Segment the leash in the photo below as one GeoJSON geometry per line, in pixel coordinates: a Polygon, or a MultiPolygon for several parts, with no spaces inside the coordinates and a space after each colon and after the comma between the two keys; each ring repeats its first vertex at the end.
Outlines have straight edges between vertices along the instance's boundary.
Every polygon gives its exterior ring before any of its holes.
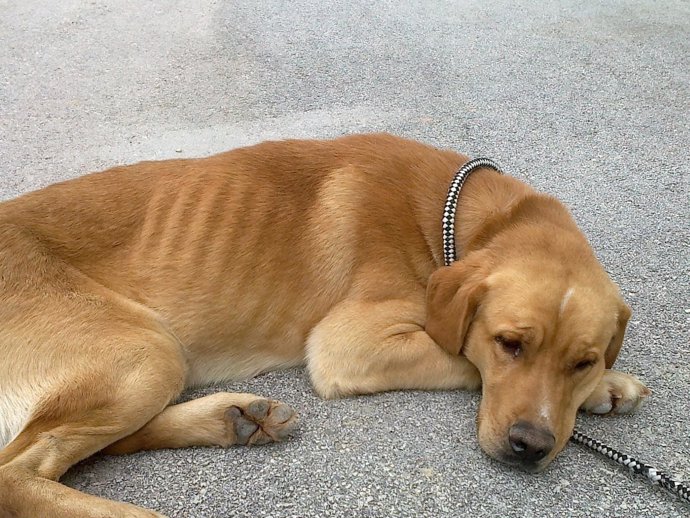
{"type": "Polygon", "coordinates": [[[658,485],[675,494],[690,504],[690,487],[683,483],[673,479],[666,473],[638,460],[631,456],[621,453],[614,449],[574,429],[570,442],[580,444],[609,458],[621,465],[628,467],[629,470],[639,475],[645,476],[651,484],[658,485]]]}
{"type": "MultiPolygon", "coordinates": [[[[574,429],[570,441],[582,445],[607,457],[628,468],[634,473],[645,476],[652,484],[659,485],[684,500],[690,503],[690,488],[684,483],[674,480],[664,472],[642,462],[629,455],[623,454],[612,448],[574,429]]],[[[480,168],[490,168],[502,174],[500,167],[493,161],[487,158],[476,158],[468,161],[457,171],[450,185],[444,209],[442,222],[444,265],[449,267],[456,259],[455,234],[455,217],[458,198],[463,185],[471,173],[480,168]]]]}

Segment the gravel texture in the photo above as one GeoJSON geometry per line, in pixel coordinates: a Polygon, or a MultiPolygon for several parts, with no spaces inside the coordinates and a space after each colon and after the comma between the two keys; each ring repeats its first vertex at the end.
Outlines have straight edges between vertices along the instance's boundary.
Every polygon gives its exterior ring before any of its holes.
{"type": "MultiPolygon", "coordinates": [[[[687,1],[515,2],[493,0],[404,2],[296,0],[232,1],[0,0],[0,198],[7,198],[50,183],[115,164],[166,157],[204,155],[268,138],[333,136],[352,132],[384,130],[497,160],[507,170],[566,201],[635,312],[618,368],[638,374],[655,392],[636,416],[615,418],[579,417],[579,429],[688,481],[690,477],[690,187],[690,5],[687,1]]],[[[302,369],[296,369],[187,394],[186,398],[219,390],[250,391],[287,401],[301,412],[301,429],[292,441],[267,447],[165,451],[89,459],[67,473],[64,483],[91,493],[154,508],[173,517],[389,517],[488,516],[515,517],[688,516],[689,506],[581,447],[569,446],[547,471],[535,477],[488,460],[477,447],[474,424],[479,395],[459,392],[405,392],[328,402],[316,398],[302,369]]]]}

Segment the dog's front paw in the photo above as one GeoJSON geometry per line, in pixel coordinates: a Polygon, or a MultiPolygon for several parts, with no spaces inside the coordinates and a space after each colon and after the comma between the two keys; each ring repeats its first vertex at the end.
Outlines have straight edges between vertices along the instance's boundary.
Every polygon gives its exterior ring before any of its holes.
{"type": "Polygon", "coordinates": [[[634,412],[651,392],[645,385],[632,375],[611,370],[606,370],[602,379],[581,407],[581,409],[594,414],[622,414],[634,412]]]}

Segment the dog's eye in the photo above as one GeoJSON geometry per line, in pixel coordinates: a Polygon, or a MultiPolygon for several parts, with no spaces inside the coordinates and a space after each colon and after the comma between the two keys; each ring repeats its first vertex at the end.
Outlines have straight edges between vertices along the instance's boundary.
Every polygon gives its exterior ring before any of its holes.
{"type": "Polygon", "coordinates": [[[583,360],[574,365],[574,370],[579,371],[584,371],[590,368],[596,363],[595,360],[583,360]]]}
{"type": "Polygon", "coordinates": [[[516,339],[510,338],[500,335],[495,337],[495,341],[501,346],[504,351],[513,356],[516,357],[521,353],[522,349],[522,345],[520,341],[516,339]]]}

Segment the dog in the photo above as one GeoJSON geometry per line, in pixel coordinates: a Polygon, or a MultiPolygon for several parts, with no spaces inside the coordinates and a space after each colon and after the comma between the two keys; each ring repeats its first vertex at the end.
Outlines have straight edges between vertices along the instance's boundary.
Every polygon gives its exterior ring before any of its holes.
{"type": "Polygon", "coordinates": [[[600,414],[631,412],[650,392],[635,376],[611,370],[620,349],[630,311],[566,208],[559,201],[491,168],[478,168],[466,181],[459,195],[454,233],[459,260],[444,267],[441,225],[449,184],[467,156],[386,134],[348,136],[328,141],[293,140],[263,143],[205,158],[145,162],[69,180],[0,204],[0,448],[0,515],[24,518],[129,517],[162,516],[133,505],[92,497],[57,482],[69,467],[98,451],[120,455],[146,449],[264,443],[284,439],[296,425],[296,415],[288,405],[251,394],[221,393],[174,405],[183,388],[251,377],[274,369],[305,365],[317,394],[331,398],[403,389],[482,389],[477,431],[481,447],[492,457],[534,472],[544,469],[569,439],[578,409],[600,414]]]}

